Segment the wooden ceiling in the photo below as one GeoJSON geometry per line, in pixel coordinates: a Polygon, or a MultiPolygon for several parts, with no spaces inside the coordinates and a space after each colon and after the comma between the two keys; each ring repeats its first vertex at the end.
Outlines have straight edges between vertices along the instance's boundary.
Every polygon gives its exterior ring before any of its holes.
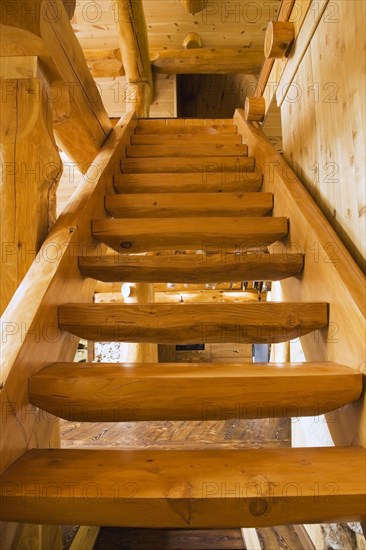
{"type": "MultiPolygon", "coordinates": [[[[179,0],[143,0],[145,14],[148,30],[150,48],[168,49],[181,47],[183,40],[188,33],[194,31],[201,35],[203,47],[224,46],[237,46],[246,47],[263,45],[265,29],[269,20],[276,19],[280,0],[209,0],[206,7],[202,12],[192,15],[184,10],[179,0]]],[[[113,49],[119,47],[115,22],[114,11],[111,7],[112,2],[108,0],[78,0],[73,20],[74,29],[83,49],[113,49]]]]}
{"type": "MultiPolygon", "coordinates": [[[[239,47],[262,51],[266,27],[269,20],[276,19],[281,0],[208,0],[206,7],[202,12],[193,15],[185,11],[180,0],[143,0],[150,50],[168,50],[181,49],[184,38],[193,31],[201,36],[203,48],[239,47]]],[[[102,99],[109,116],[121,116],[129,108],[125,101],[124,94],[126,80],[123,76],[116,22],[117,15],[111,0],[78,0],[72,22],[75,33],[80,42],[89,66],[102,94],[102,99]]],[[[158,75],[154,69],[154,99],[149,116],[158,117],[166,117],[177,116],[177,96],[175,75],[158,75]]],[[[244,107],[245,94],[236,101],[236,106],[244,107]]],[[[255,77],[247,75],[244,79],[242,88],[248,79],[251,83],[255,77]]],[[[261,60],[257,59],[259,73],[261,60]]],[[[217,84],[217,89],[221,90],[220,80],[217,84]]],[[[228,96],[224,94],[225,103],[228,96]]],[[[213,116],[219,116],[212,111],[213,116]]]]}

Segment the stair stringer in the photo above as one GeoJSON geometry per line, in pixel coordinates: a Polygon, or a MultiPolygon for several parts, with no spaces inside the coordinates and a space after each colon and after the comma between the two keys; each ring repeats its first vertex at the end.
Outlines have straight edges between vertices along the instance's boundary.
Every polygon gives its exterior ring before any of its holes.
{"type": "MultiPolygon", "coordinates": [[[[306,254],[303,271],[298,275],[280,282],[284,300],[316,301],[321,300],[329,303],[329,327],[300,338],[306,361],[335,361],[342,362],[354,369],[365,374],[366,343],[365,338],[365,280],[362,272],[328,221],[297,176],[283,158],[275,149],[258,126],[245,122],[243,110],[236,110],[234,117],[234,122],[248,147],[248,154],[256,157],[256,168],[263,176],[263,191],[275,193],[273,216],[287,216],[290,220],[288,238],[282,243],[277,243],[269,248],[273,252],[306,254]]],[[[340,409],[335,423],[330,416],[327,423],[335,445],[366,445],[365,417],[366,413],[364,393],[360,399],[340,409]]]]}
{"type": "Polygon", "coordinates": [[[133,113],[128,113],[111,132],[105,143],[43,244],[35,260],[1,318],[1,331],[2,347],[0,367],[0,402],[2,414],[0,449],[1,458],[0,473],[2,473],[30,448],[57,446],[56,438],[50,436],[58,419],[37,409],[30,403],[28,393],[28,378],[48,364],[51,357],[55,360],[73,361],[79,340],[67,332],[61,331],[58,322],[58,306],[61,301],[74,299],[83,302],[92,302],[96,281],[82,276],[78,267],[78,255],[86,251],[90,257],[94,250],[100,254],[107,248],[93,240],[91,232],[91,220],[96,216],[105,217],[104,198],[106,193],[113,193],[113,182],[117,163],[125,154],[125,150],[130,141],[130,135],[136,124],[133,113]]]}

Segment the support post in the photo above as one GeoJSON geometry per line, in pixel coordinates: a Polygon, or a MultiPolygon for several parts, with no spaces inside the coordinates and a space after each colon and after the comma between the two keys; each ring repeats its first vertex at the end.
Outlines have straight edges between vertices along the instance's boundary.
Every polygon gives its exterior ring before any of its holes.
{"type": "Polygon", "coordinates": [[[0,238],[2,250],[2,264],[0,310],[3,312],[33,261],[50,228],[54,223],[56,214],[55,192],[62,169],[62,164],[52,132],[52,114],[50,104],[47,99],[49,85],[40,68],[36,57],[2,58],[0,73],[1,116],[0,133],[2,145],[2,175],[0,186],[2,213],[0,225],[0,238]]]}
{"type": "Polygon", "coordinates": [[[129,85],[126,94],[126,103],[133,103],[135,111],[138,117],[149,117],[149,110],[153,97],[153,84],[151,67],[149,55],[147,30],[142,0],[114,0],[115,10],[117,17],[117,26],[124,69],[129,85]]]}

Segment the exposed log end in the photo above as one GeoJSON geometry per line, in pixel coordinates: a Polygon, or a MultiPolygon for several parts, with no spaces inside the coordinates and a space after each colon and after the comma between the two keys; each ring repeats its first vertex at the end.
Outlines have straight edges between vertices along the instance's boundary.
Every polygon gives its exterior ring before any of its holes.
{"type": "Polygon", "coordinates": [[[193,15],[197,13],[202,11],[206,6],[207,2],[207,0],[181,0],[181,3],[185,10],[193,15]]]}
{"type": "Polygon", "coordinates": [[[295,37],[294,23],[286,21],[270,21],[268,24],[265,37],[264,48],[264,52],[265,58],[275,58],[280,59],[288,56],[295,37]]]}
{"type": "Polygon", "coordinates": [[[262,122],[264,118],[265,114],[265,97],[247,97],[245,101],[245,120],[249,122],[262,122]]]}
{"type": "Polygon", "coordinates": [[[199,34],[194,32],[187,34],[182,43],[182,47],[185,49],[189,49],[200,48],[202,47],[202,40],[199,34]]]}

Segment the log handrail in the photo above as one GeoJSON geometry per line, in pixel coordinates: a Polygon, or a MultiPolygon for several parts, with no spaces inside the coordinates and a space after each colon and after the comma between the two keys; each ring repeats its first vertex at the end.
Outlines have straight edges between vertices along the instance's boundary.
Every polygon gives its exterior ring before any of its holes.
{"type": "Polygon", "coordinates": [[[95,281],[83,279],[78,268],[78,252],[86,248],[91,250],[95,244],[91,235],[91,220],[95,215],[106,216],[102,199],[106,192],[113,193],[113,177],[114,165],[124,154],[125,146],[129,139],[129,134],[135,123],[132,112],[121,119],[110,135],[94,162],[61,214],[3,315],[1,319],[1,333],[2,349],[0,366],[1,372],[1,388],[0,399],[2,410],[7,412],[7,423],[3,422],[0,446],[2,455],[1,472],[19,457],[32,443],[32,435],[35,423],[35,415],[30,413],[27,386],[29,376],[47,364],[51,356],[72,360],[78,341],[58,330],[58,304],[72,296],[84,302],[91,301],[94,291],[95,281]],[[13,440],[13,445],[9,447],[9,438],[13,440]]]}

